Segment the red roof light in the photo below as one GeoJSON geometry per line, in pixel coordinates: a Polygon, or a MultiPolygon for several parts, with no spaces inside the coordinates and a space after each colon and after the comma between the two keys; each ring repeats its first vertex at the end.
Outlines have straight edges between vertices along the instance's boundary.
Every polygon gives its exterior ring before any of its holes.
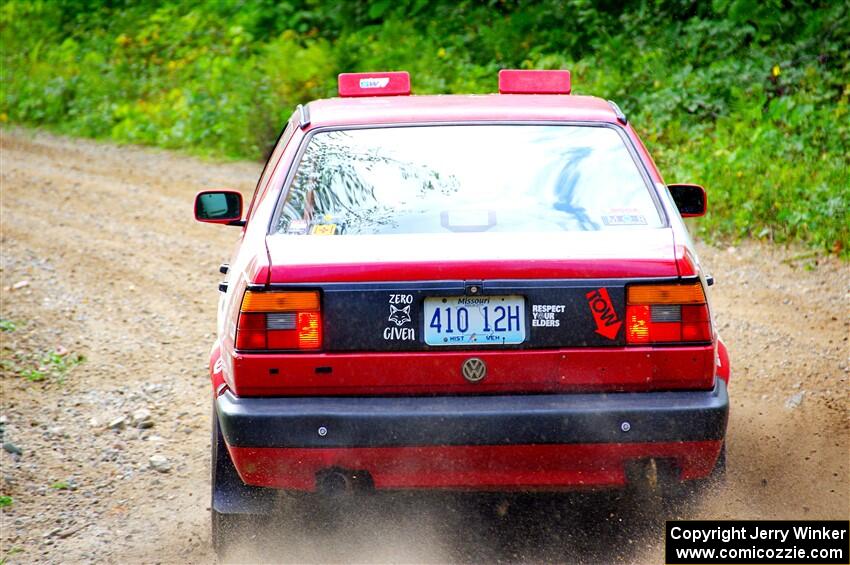
{"type": "Polygon", "coordinates": [[[361,97],[384,96],[409,95],[411,91],[409,72],[404,71],[390,72],[354,73],[341,73],[338,77],[338,92],[341,97],[361,97]]]}
{"type": "Polygon", "coordinates": [[[571,90],[570,72],[566,70],[512,70],[504,69],[499,72],[499,94],[570,94],[571,90]]]}

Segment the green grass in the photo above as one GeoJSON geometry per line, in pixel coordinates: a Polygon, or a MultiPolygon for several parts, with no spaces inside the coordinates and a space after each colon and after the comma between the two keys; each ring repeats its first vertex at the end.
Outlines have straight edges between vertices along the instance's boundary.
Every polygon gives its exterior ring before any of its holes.
{"type": "Polygon", "coordinates": [[[638,129],[669,182],[700,182],[709,192],[710,214],[696,224],[699,234],[709,239],[751,237],[781,242],[802,241],[819,250],[850,256],[850,167],[850,11],[846,2],[805,2],[801,0],[661,0],[621,3],[577,0],[447,2],[416,0],[345,2],[246,0],[236,3],[216,1],[155,1],[125,5],[104,0],[9,1],[0,6],[3,75],[0,84],[0,121],[50,128],[63,133],[172,148],[219,157],[261,159],[296,103],[334,95],[336,74],[343,71],[409,69],[415,93],[494,92],[500,68],[571,68],[575,94],[593,94],[618,101],[638,129]]]}
{"type": "Polygon", "coordinates": [[[8,559],[12,556],[24,552],[23,548],[19,547],[13,547],[8,550],[4,556],[0,557],[0,565],[5,565],[8,563],[8,559]]]}
{"type": "Polygon", "coordinates": [[[73,368],[85,362],[85,356],[78,354],[50,352],[39,355],[20,351],[10,352],[4,348],[3,356],[0,360],[0,367],[3,371],[23,378],[30,382],[41,382],[49,379],[63,385],[67,376],[73,368]]]}

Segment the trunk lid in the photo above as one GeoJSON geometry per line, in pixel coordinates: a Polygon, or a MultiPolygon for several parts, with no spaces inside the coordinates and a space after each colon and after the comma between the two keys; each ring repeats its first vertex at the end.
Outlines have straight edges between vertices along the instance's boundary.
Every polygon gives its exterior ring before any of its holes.
{"type": "Polygon", "coordinates": [[[622,231],[535,234],[487,234],[344,236],[269,236],[267,240],[270,258],[270,286],[274,288],[316,288],[322,291],[323,350],[327,352],[366,351],[409,351],[483,349],[516,350],[570,347],[625,346],[623,324],[625,313],[625,284],[636,279],[669,279],[677,276],[672,233],[669,229],[622,231]]]}
{"type": "Polygon", "coordinates": [[[670,228],[622,231],[610,230],[583,232],[423,234],[335,236],[309,236],[275,235],[266,236],[271,267],[269,283],[430,281],[438,280],[535,279],[646,278],[674,277],[678,275],[675,261],[673,233],[670,228]]]}

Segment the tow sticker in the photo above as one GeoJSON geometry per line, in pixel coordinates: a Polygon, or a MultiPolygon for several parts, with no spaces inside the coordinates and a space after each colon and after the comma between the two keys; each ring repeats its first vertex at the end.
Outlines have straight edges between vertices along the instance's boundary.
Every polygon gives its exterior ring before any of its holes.
{"type": "Polygon", "coordinates": [[[618,318],[606,288],[600,288],[585,294],[597,327],[596,332],[606,338],[611,340],[615,340],[622,323],[618,318]]]}

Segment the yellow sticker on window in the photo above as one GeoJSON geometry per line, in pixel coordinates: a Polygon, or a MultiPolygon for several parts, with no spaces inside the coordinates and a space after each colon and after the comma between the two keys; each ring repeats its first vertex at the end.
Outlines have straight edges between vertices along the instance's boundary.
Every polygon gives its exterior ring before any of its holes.
{"type": "Polygon", "coordinates": [[[310,233],[313,235],[334,235],[336,232],[336,224],[319,224],[313,226],[310,233]]]}

